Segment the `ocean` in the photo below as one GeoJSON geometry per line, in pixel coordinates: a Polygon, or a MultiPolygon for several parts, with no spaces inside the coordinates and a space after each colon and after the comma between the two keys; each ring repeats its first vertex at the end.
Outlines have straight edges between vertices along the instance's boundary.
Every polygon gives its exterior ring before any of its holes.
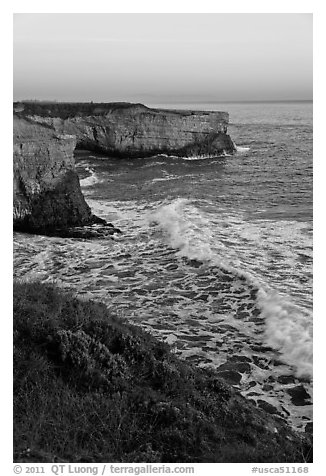
{"type": "Polygon", "coordinates": [[[110,239],[92,241],[60,238],[14,233],[14,277],[21,279],[36,279],[72,289],[81,297],[103,301],[115,315],[128,319],[169,343],[181,357],[201,366],[213,366],[227,380],[258,405],[284,418],[297,429],[303,430],[312,419],[312,221],[313,122],[312,103],[306,102],[272,103],[152,105],[156,107],[227,111],[230,115],[229,133],[237,146],[236,154],[217,157],[176,158],[162,155],[144,159],[114,159],[86,151],[76,151],[76,163],[83,193],[93,212],[121,229],[123,234],[110,239]]]}

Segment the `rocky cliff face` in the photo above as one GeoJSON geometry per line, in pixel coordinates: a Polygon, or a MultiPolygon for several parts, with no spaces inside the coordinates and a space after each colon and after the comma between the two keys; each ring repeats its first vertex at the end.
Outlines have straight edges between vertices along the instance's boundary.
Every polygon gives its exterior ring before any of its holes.
{"type": "Polygon", "coordinates": [[[92,214],[80,190],[79,180],[74,167],[73,151],[77,147],[98,151],[116,157],[144,157],[162,153],[180,156],[215,155],[234,151],[235,147],[231,139],[227,134],[228,114],[221,112],[207,112],[151,109],[140,104],[118,103],[105,104],[67,103],[15,103],[14,108],[14,228],[18,230],[77,237],[107,236],[120,231],[92,214]],[[91,226],[95,224],[102,226],[94,230],[77,230],[76,227],[91,226]]]}
{"type": "Polygon", "coordinates": [[[51,129],[14,116],[14,158],[13,189],[14,193],[13,206],[13,216],[14,228],[18,230],[46,233],[59,229],[83,225],[89,225],[96,221],[81,192],[78,177],[75,171],[73,154],[76,144],[75,136],[59,135],[51,129]]]}
{"type": "Polygon", "coordinates": [[[60,134],[75,135],[77,140],[77,147],[101,152],[111,156],[120,157],[144,157],[159,154],[167,154],[181,156],[216,155],[233,152],[235,147],[233,142],[227,133],[228,114],[224,112],[216,112],[151,109],[139,104],[120,103],[104,104],[66,104],[24,103],[16,106],[21,117],[29,117],[35,122],[48,125],[60,134]]]}

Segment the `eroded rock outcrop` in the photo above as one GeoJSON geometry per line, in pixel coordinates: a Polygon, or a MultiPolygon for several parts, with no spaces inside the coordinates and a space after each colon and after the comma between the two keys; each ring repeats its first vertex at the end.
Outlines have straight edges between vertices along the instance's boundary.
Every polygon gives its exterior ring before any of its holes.
{"type": "Polygon", "coordinates": [[[16,104],[18,114],[22,117],[28,117],[36,122],[50,126],[60,134],[75,135],[77,140],[77,147],[101,152],[114,157],[144,157],[159,154],[165,154],[181,156],[216,155],[235,152],[234,143],[226,132],[229,116],[226,112],[193,111],[152,109],[140,104],[118,103],[99,104],[79,103],[34,103],[16,104]]]}
{"type": "Polygon", "coordinates": [[[81,192],[78,176],[75,170],[73,152],[76,147],[97,151],[113,157],[143,157],[164,154],[181,156],[214,155],[233,152],[236,147],[227,133],[228,114],[224,112],[216,112],[151,109],[141,104],[119,103],[100,104],[86,103],[56,103],[27,102],[14,104],[14,200],[13,213],[15,230],[74,237],[102,237],[119,232],[114,226],[93,215],[81,192]]]}
{"type": "MultiPolygon", "coordinates": [[[[13,166],[14,170],[13,177],[13,219],[14,229],[24,231],[65,236],[77,236],[75,227],[88,226],[99,224],[106,228],[105,221],[93,215],[81,192],[78,175],[75,170],[73,152],[76,145],[76,136],[57,134],[53,129],[39,125],[14,115],[14,140],[13,149],[14,155],[13,166]]],[[[108,234],[112,234],[114,227],[107,223],[108,234]]],[[[93,233],[83,230],[87,237],[93,233]]]]}

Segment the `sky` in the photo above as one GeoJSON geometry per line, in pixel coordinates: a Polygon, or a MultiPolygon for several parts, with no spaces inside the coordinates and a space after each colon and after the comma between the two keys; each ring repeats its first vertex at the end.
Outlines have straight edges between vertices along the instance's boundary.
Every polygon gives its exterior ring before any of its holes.
{"type": "Polygon", "coordinates": [[[92,101],[96,102],[125,101],[153,103],[243,101],[260,100],[312,100],[312,59],[313,15],[305,13],[237,13],[223,14],[219,13],[201,14],[130,13],[113,14],[21,13],[14,16],[14,100],[33,99],[67,101],[92,101]]]}

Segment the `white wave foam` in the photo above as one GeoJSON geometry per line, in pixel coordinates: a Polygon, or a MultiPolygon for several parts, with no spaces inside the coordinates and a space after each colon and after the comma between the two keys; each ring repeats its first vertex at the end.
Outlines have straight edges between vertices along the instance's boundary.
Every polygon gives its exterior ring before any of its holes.
{"type": "Polygon", "coordinates": [[[312,328],[312,319],[309,315],[276,294],[268,293],[260,289],[258,295],[258,299],[262,312],[262,316],[265,320],[266,325],[265,334],[265,339],[270,346],[280,351],[284,361],[296,368],[296,375],[299,377],[312,378],[313,370],[313,351],[312,328]]]}
{"type": "Polygon", "coordinates": [[[99,176],[95,173],[94,169],[92,169],[88,167],[87,166],[85,170],[91,174],[89,176],[85,178],[80,180],[80,185],[83,187],[89,187],[95,185],[95,184],[100,182],[100,180],[99,176]]]}
{"type": "Polygon", "coordinates": [[[179,198],[168,204],[163,205],[154,213],[150,213],[149,220],[160,227],[169,245],[178,250],[177,254],[210,263],[228,271],[239,277],[245,277],[250,284],[258,288],[258,302],[261,308],[262,316],[266,323],[265,340],[269,345],[280,352],[285,362],[296,369],[297,377],[312,377],[312,320],[310,315],[287,301],[282,297],[271,290],[267,284],[250,271],[243,271],[245,263],[228,252],[228,247],[219,242],[211,226],[211,222],[188,200],[179,198]],[[223,255],[229,256],[226,260],[223,255]]]}
{"type": "Polygon", "coordinates": [[[150,168],[154,167],[158,165],[164,165],[167,163],[163,161],[156,161],[152,159],[153,160],[149,162],[142,166],[142,168],[150,168]]]}
{"type": "Polygon", "coordinates": [[[250,149],[250,147],[242,146],[237,146],[235,143],[236,150],[238,153],[243,154],[249,151],[250,149]]]}
{"type": "Polygon", "coordinates": [[[214,158],[219,157],[230,157],[233,155],[228,153],[224,150],[221,154],[217,155],[216,154],[200,155],[188,157],[181,157],[182,160],[189,161],[194,161],[205,160],[214,158]]]}
{"type": "Polygon", "coordinates": [[[165,234],[168,244],[174,248],[179,250],[178,254],[182,256],[186,256],[191,259],[195,258],[206,261],[212,259],[212,254],[208,242],[202,239],[200,234],[195,232],[200,230],[203,224],[203,220],[201,216],[191,204],[189,200],[179,198],[167,205],[163,205],[154,213],[150,213],[148,217],[149,221],[158,224],[165,234]],[[190,213],[192,218],[191,222],[187,219],[186,210],[190,213]]]}
{"type": "Polygon", "coordinates": [[[151,181],[152,183],[164,181],[168,181],[177,179],[180,177],[173,175],[168,175],[168,174],[163,177],[157,178],[152,179],[151,181]]]}
{"type": "Polygon", "coordinates": [[[240,277],[245,277],[253,282],[254,278],[249,272],[241,271],[241,263],[234,254],[233,258],[225,258],[227,247],[216,237],[216,230],[212,227],[212,223],[210,217],[206,217],[188,199],[178,198],[167,204],[162,204],[155,212],[148,215],[149,222],[153,222],[158,225],[163,232],[167,244],[178,250],[177,255],[212,263],[240,277]]]}

